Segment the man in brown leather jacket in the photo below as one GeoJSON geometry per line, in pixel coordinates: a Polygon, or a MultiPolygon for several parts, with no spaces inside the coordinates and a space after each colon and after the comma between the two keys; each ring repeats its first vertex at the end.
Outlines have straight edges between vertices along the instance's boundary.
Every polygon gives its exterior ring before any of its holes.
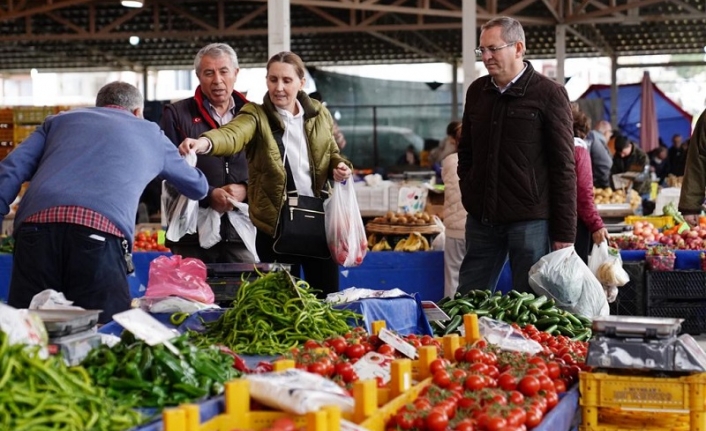
{"type": "Polygon", "coordinates": [[[528,281],[528,272],[532,265],[550,251],[573,245],[576,231],[576,177],[574,165],[572,115],[567,92],[562,86],[536,72],[530,63],[523,60],[525,49],[524,31],[519,21],[506,17],[497,17],[481,28],[480,45],[476,53],[482,60],[489,74],[474,81],[467,91],[459,153],[458,172],[463,203],[468,213],[466,228],[466,254],[459,273],[459,293],[475,289],[494,289],[505,261],[509,258],[513,279],[513,289],[520,291],[531,291],[528,281]]]}

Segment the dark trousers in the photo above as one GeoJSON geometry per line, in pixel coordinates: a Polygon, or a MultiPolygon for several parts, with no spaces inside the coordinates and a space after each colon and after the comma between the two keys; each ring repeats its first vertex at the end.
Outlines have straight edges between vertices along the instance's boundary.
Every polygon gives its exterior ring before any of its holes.
{"type": "Polygon", "coordinates": [[[297,277],[303,269],[303,279],[309,284],[312,289],[319,290],[316,293],[319,298],[324,299],[328,293],[334,293],[339,291],[339,281],[338,266],[332,258],[326,259],[322,259],[276,253],[273,249],[274,239],[265,233],[258,230],[256,240],[256,247],[259,259],[264,263],[284,263],[292,265],[291,273],[297,277]]]}
{"type": "Polygon", "coordinates": [[[586,263],[589,255],[591,251],[593,245],[593,241],[591,233],[585,223],[578,219],[577,224],[577,231],[575,245],[575,249],[578,256],[586,263]]]}
{"type": "Polygon", "coordinates": [[[98,309],[103,310],[99,318],[100,323],[111,322],[113,314],[129,309],[131,300],[127,278],[127,266],[125,261],[121,238],[84,226],[66,223],[23,223],[15,233],[15,243],[12,274],[10,283],[8,304],[17,308],[28,308],[34,295],[46,289],[52,289],[60,292],[75,305],[88,309],[98,309]]]}

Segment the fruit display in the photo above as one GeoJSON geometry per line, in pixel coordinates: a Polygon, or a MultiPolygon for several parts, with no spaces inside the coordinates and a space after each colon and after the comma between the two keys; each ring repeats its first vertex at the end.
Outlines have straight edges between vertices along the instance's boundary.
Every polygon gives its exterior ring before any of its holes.
{"type": "Polygon", "coordinates": [[[432,216],[426,212],[419,212],[410,214],[402,212],[398,212],[388,211],[385,216],[376,217],[370,222],[378,224],[405,225],[427,225],[435,223],[432,216]]]}
{"type": "Polygon", "coordinates": [[[158,232],[154,230],[141,230],[136,233],[133,247],[133,251],[146,251],[169,252],[169,248],[164,245],[158,243],[158,232]]]}
{"type": "Polygon", "coordinates": [[[403,237],[396,242],[394,248],[390,243],[390,239],[386,236],[380,236],[377,234],[373,233],[368,236],[368,245],[371,251],[403,251],[407,252],[424,251],[429,251],[431,248],[429,241],[425,236],[418,232],[412,232],[405,238],[403,237]]]}
{"type": "Polygon", "coordinates": [[[596,205],[603,204],[618,204],[629,203],[631,208],[634,210],[640,206],[642,202],[640,195],[634,190],[629,190],[629,200],[627,193],[623,189],[615,190],[608,188],[594,188],[594,202],[596,205]]]}
{"type": "Polygon", "coordinates": [[[662,246],[656,246],[647,248],[646,261],[648,269],[654,271],[673,271],[676,259],[674,251],[668,247],[662,246]]]}

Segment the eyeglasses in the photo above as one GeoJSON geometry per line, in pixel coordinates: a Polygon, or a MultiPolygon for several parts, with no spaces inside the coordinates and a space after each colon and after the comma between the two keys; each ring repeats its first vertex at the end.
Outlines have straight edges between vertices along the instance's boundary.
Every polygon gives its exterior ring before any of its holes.
{"type": "Polygon", "coordinates": [[[496,47],[483,47],[481,46],[475,49],[475,54],[479,57],[480,57],[487,52],[488,52],[492,55],[496,52],[502,49],[515,45],[518,42],[511,42],[504,45],[496,47]]]}

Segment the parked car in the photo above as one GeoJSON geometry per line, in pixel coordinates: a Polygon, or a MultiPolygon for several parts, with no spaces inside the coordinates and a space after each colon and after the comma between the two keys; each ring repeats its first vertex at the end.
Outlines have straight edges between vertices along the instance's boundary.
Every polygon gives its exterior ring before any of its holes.
{"type": "Polygon", "coordinates": [[[363,125],[345,126],[341,125],[339,129],[343,132],[347,143],[342,152],[353,164],[356,169],[380,168],[387,169],[395,166],[400,156],[404,154],[407,148],[412,144],[418,155],[424,148],[424,139],[408,128],[393,126],[381,126],[363,125]]]}

